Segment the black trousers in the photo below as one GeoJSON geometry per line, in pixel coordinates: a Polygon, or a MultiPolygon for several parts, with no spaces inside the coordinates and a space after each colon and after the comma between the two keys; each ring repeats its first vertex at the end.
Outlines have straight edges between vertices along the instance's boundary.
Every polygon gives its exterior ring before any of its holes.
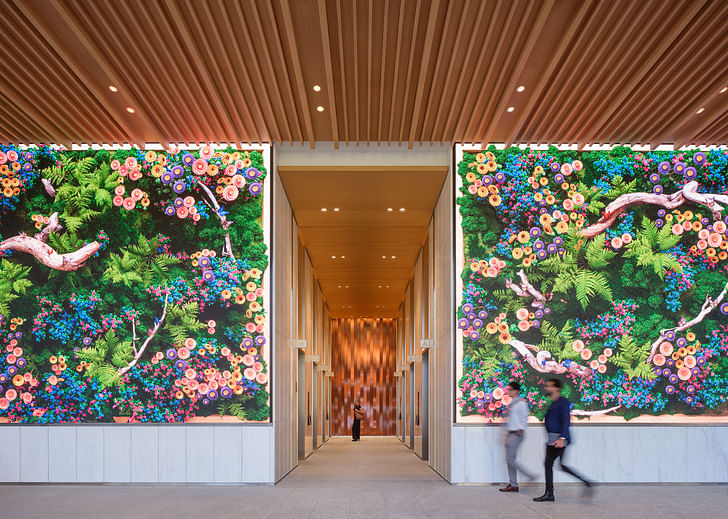
{"type": "Polygon", "coordinates": [[[355,441],[360,439],[360,420],[356,419],[353,421],[352,432],[352,437],[355,441]]]}
{"type": "Polygon", "coordinates": [[[560,465],[562,470],[570,474],[585,483],[589,481],[583,476],[564,464],[563,459],[566,448],[559,448],[549,445],[548,445],[546,450],[545,467],[546,490],[553,492],[553,466],[556,459],[560,457],[560,465]]]}

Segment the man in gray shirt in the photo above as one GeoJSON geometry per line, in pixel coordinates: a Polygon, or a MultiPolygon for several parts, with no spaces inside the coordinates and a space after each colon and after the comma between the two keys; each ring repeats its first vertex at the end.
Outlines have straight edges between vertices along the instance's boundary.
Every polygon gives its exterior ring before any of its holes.
{"type": "Polygon", "coordinates": [[[517,471],[519,470],[527,476],[530,481],[536,477],[517,462],[517,455],[518,449],[523,440],[528,421],[529,411],[528,405],[520,396],[520,384],[515,381],[511,381],[506,389],[511,401],[509,405],[504,426],[506,430],[505,443],[506,460],[508,469],[509,479],[509,483],[506,487],[498,489],[502,492],[518,492],[517,471]]]}

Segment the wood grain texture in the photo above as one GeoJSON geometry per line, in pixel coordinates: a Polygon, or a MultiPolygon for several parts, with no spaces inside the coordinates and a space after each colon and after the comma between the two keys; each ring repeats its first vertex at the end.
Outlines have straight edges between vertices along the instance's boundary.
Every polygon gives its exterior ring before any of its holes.
{"type": "Polygon", "coordinates": [[[394,377],[396,345],[396,319],[335,319],[331,320],[332,342],[332,407],[331,411],[332,435],[346,436],[351,434],[354,401],[359,398],[365,414],[361,429],[362,436],[373,435],[394,435],[396,431],[396,386],[394,377]]]}

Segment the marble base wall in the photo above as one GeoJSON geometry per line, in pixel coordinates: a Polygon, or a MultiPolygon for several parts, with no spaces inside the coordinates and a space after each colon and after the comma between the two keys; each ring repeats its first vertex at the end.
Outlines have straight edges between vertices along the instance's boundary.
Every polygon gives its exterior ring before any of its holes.
{"type": "Polygon", "coordinates": [[[0,425],[0,482],[5,483],[236,483],[270,483],[274,482],[273,429],[271,425],[159,425],[128,425],[117,424],[108,426],[94,425],[26,426],[0,425]]]}
{"type": "MultiPolygon", "coordinates": [[[[703,483],[728,483],[728,426],[614,426],[578,425],[572,427],[573,443],[566,451],[566,464],[595,481],[610,483],[673,483],[680,482],[703,483]]],[[[495,426],[453,426],[451,450],[451,483],[507,483],[507,473],[504,458],[502,428],[495,426]]],[[[539,475],[536,481],[543,482],[543,466],[546,436],[543,427],[530,427],[519,452],[519,460],[530,470],[539,475]]],[[[559,470],[558,463],[555,469],[555,483],[576,481],[559,470]]]]}

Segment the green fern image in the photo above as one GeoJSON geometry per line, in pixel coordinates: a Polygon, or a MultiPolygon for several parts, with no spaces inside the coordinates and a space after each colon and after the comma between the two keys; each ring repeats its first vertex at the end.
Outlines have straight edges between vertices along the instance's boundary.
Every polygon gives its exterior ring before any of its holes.
{"type": "Polygon", "coordinates": [[[610,360],[614,365],[623,370],[629,378],[640,378],[648,380],[652,380],[656,378],[651,365],[646,362],[652,348],[649,342],[640,347],[630,335],[623,335],[620,340],[618,350],[610,360]]]}
{"type": "Polygon", "coordinates": [[[26,292],[27,289],[32,286],[32,283],[27,277],[30,271],[30,267],[25,267],[13,263],[3,258],[0,262],[0,314],[6,315],[10,313],[10,303],[26,292]]]}
{"type": "Polygon", "coordinates": [[[666,271],[682,272],[682,266],[675,257],[667,253],[661,252],[656,252],[655,248],[661,251],[674,247],[679,241],[680,237],[672,235],[670,228],[666,226],[659,230],[649,218],[643,217],[640,230],[634,239],[627,247],[624,256],[635,258],[638,266],[652,267],[653,271],[663,281],[666,271]]]}
{"type": "Polygon", "coordinates": [[[136,245],[121,249],[121,254],[111,253],[102,279],[113,284],[122,284],[129,287],[136,283],[142,284],[146,287],[156,283],[163,283],[168,280],[170,267],[179,263],[180,260],[168,254],[158,254],[159,241],[156,237],[150,240],[140,235],[136,245]]]}
{"type": "Polygon", "coordinates": [[[112,193],[117,184],[118,174],[110,169],[109,165],[105,163],[94,170],[94,160],[91,156],[74,161],[70,156],[61,155],[62,167],[56,166],[43,170],[43,175],[56,186],[56,204],[61,205],[60,217],[67,231],[73,233],[78,232],[84,224],[88,223],[112,205],[112,193]]]}
{"type": "Polygon", "coordinates": [[[170,305],[167,314],[168,314],[165,328],[169,333],[176,344],[182,344],[187,337],[195,335],[201,330],[207,328],[206,324],[202,323],[197,319],[199,312],[199,306],[195,301],[181,305],[170,305]]]}
{"type": "Polygon", "coordinates": [[[78,353],[78,359],[88,363],[87,372],[87,376],[97,378],[103,387],[117,386],[120,381],[119,369],[125,367],[133,358],[133,347],[131,341],[120,341],[115,332],[112,328],[101,338],[97,340],[94,346],[81,349],[78,353]]]}
{"type": "Polygon", "coordinates": [[[607,301],[611,301],[613,297],[607,278],[603,273],[590,270],[581,267],[577,258],[573,253],[566,252],[561,258],[553,256],[545,260],[541,265],[544,270],[557,275],[553,279],[547,280],[546,285],[551,285],[552,292],[568,294],[573,290],[577,299],[584,311],[594,298],[598,297],[607,301]]]}

